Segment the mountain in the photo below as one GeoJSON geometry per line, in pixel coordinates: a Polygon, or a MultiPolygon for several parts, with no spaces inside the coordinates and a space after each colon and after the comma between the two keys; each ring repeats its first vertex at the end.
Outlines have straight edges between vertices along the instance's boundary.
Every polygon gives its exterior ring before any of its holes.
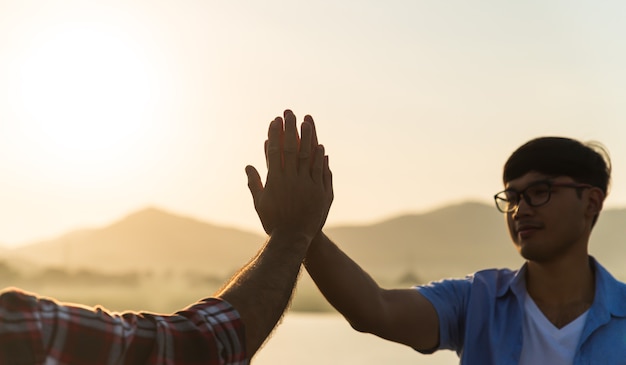
{"type": "MultiPolygon", "coordinates": [[[[177,215],[155,208],[148,208],[129,215],[106,227],[75,231],[55,239],[4,250],[4,258],[27,260],[40,265],[63,267],[75,270],[84,269],[107,272],[132,271],[163,271],[194,270],[223,275],[231,273],[250,259],[258,250],[266,239],[263,235],[232,228],[218,226],[191,218],[177,215]]],[[[500,267],[518,267],[522,263],[509,238],[503,216],[490,205],[476,202],[464,202],[420,214],[403,215],[368,225],[348,225],[325,228],[326,234],[367,271],[384,279],[394,280],[400,276],[410,274],[427,281],[443,277],[462,276],[483,268],[500,267]]],[[[626,236],[626,209],[609,209],[603,212],[592,235],[590,250],[605,266],[618,273],[625,271],[622,262],[626,256],[626,245],[622,242],[626,236]]]]}
{"type": "Polygon", "coordinates": [[[508,237],[504,223],[504,218],[492,207],[483,203],[467,202],[460,204],[452,205],[422,214],[404,215],[367,226],[354,226],[332,227],[326,230],[327,235],[339,244],[342,249],[368,271],[378,272],[382,275],[396,277],[408,271],[428,281],[444,277],[461,276],[486,267],[518,267],[521,262],[508,237]]]}
{"type": "MultiPolygon", "coordinates": [[[[66,300],[90,305],[101,304],[117,310],[136,309],[167,311],[178,309],[194,300],[212,293],[257,252],[266,239],[263,235],[208,223],[153,208],[148,208],[129,215],[105,227],[75,231],[58,238],[25,246],[5,249],[0,267],[0,286],[13,285],[66,300]],[[24,268],[34,268],[29,275],[24,268]]],[[[522,263],[508,236],[503,216],[493,206],[474,202],[465,202],[424,213],[398,216],[369,225],[347,225],[324,228],[325,233],[377,281],[384,287],[406,287],[448,277],[461,277],[484,268],[503,267],[518,268],[522,263]]],[[[619,279],[626,280],[626,269],[622,263],[626,257],[626,209],[608,210],[603,212],[593,233],[590,252],[619,279]]],[[[308,276],[303,273],[293,303],[293,310],[330,310],[329,306],[308,276]]]]}
{"type": "Polygon", "coordinates": [[[608,209],[602,212],[591,236],[590,243],[590,251],[606,268],[623,281],[626,281],[626,266],[623,264],[626,259],[626,209],[608,209]]]}
{"type": "MultiPolygon", "coordinates": [[[[484,268],[518,268],[523,262],[514,247],[509,236],[503,215],[490,205],[474,202],[464,202],[421,214],[400,216],[367,226],[354,226],[332,227],[325,230],[328,236],[339,244],[342,249],[365,269],[383,278],[387,276],[393,278],[409,271],[424,281],[429,281],[447,277],[459,277],[484,268]]],[[[626,257],[626,209],[607,209],[602,214],[592,234],[589,251],[606,267],[617,276],[626,281],[626,267],[622,264],[626,257]]]]}
{"type": "Polygon", "coordinates": [[[225,275],[232,272],[247,262],[266,239],[261,235],[232,228],[217,226],[190,218],[179,216],[154,208],[148,208],[129,215],[118,221],[103,228],[75,231],[55,239],[14,248],[7,256],[29,260],[40,265],[56,266],[74,270],[86,269],[104,272],[137,271],[165,271],[195,269],[221,275],[225,275]]]}

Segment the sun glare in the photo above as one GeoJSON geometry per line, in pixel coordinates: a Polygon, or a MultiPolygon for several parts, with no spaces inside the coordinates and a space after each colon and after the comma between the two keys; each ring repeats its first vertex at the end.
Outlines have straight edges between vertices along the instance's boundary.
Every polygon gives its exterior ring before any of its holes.
{"type": "Polygon", "coordinates": [[[149,70],[140,48],[115,30],[93,24],[72,24],[43,34],[33,43],[18,64],[16,103],[21,116],[19,121],[23,134],[37,145],[40,153],[51,153],[65,160],[95,160],[102,162],[114,150],[118,151],[132,147],[132,141],[142,129],[147,128],[150,105],[153,101],[154,73],[149,70]]]}

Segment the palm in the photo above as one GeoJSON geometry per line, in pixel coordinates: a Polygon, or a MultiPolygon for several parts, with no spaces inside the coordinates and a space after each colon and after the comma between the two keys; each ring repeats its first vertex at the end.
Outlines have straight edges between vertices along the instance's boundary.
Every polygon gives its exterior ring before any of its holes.
{"type": "Polygon", "coordinates": [[[260,176],[253,166],[247,166],[248,184],[253,197],[255,207],[266,233],[271,234],[274,229],[278,228],[302,232],[314,236],[323,226],[333,199],[332,178],[324,152],[324,148],[318,145],[313,120],[308,116],[302,126],[302,140],[298,136],[295,124],[295,116],[286,110],[284,131],[282,121],[279,117],[271,123],[266,148],[266,157],[268,165],[268,172],[265,187],[262,183],[260,176]]]}

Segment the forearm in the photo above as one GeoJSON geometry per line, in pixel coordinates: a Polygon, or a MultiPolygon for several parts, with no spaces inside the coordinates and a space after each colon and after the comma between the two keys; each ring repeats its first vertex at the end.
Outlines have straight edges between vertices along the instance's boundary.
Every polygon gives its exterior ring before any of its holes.
{"type": "Polygon", "coordinates": [[[320,232],[315,238],[309,248],[304,263],[308,272],[328,302],[343,315],[354,328],[360,331],[370,331],[373,322],[381,318],[384,310],[382,295],[383,291],[373,278],[356,263],[336,246],[326,235],[320,232]]]}
{"type": "Polygon", "coordinates": [[[233,277],[215,296],[225,300],[235,307],[239,313],[245,326],[247,354],[250,358],[256,353],[280,319],[290,300],[310,239],[292,233],[279,231],[272,234],[265,245],[253,259],[237,273],[233,277]]]}

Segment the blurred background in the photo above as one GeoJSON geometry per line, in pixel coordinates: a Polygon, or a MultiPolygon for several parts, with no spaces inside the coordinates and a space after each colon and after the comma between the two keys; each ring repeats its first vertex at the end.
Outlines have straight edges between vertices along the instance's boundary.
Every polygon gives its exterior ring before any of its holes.
{"type": "MultiPolygon", "coordinates": [[[[17,286],[61,299],[120,310],[174,311],[214,291],[255,253],[265,239],[247,190],[244,166],[252,163],[264,174],[263,146],[269,121],[290,107],[301,121],[305,114],[313,115],[334,174],[335,197],[326,232],[384,286],[409,286],[448,276],[461,276],[484,267],[518,267],[521,263],[507,237],[502,217],[492,206],[492,194],[502,189],[501,168],[511,152],[525,141],[541,135],[559,135],[602,142],[611,154],[614,167],[613,188],[593,238],[592,253],[619,277],[626,278],[621,263],[624,220],[626,166],[625,123],[626,4],[618,0],[530,1],[327,1],[156,1],[0,0],[0,284],[17,286]]],[[[295,313],[329,313],[344,326],[304,273],[292,307],[295,313]]],[[[283,327],[307,330],[322,317],[309,322],[289,315],[283,327]]],[[[281,341],[281,327],[265,353],[294,347],[281,341]]],[[[273,357],[270,363],[293,363],[296,355],[314,359],[301,348],[284,360],[273,357]]],[[[315,362],[345,363],[337,358],[315,362]]]]}

